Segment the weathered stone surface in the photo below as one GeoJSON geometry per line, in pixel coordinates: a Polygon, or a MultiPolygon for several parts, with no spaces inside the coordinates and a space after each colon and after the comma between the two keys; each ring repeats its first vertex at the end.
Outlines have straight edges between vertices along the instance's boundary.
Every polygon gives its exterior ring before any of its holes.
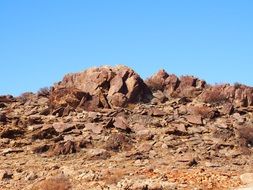
{"type": "Polygon", "coordinates": [[[103,125],[98,123],[86,123],[85,125],[85,129],[91,131],[96,134],[101,134],[103,130],[103,125]]]}
{"type": "Polygon", "coordinates": [[[252,184],[253,186],[253,173],[245,173],[241,175],[240,178],[242,183],[248,185],[248,184],[252,184]]]}
{"type": "Polygon", "coordinates": [[[93,110],[97,107],[122,106],[120,107],[124,106],[128,103],[132,103],[144,101],[148,101],[151,97],[151,93],[148,88],[138,74],[137,74],[131,69],[127,67],[123,66],[118,66],[114,67],[104,66],[105,67],[92,68],[87,70],[83,72],[72,74],[66,75],[63,80],[56,85],[53,89],[50,96],[50,102],[53,107],[71,105],[72,107],[76,107],[81,104],[85,110],[93,110]],[[86,103],[91,99],[90,103],[86,103]],[[93,105],[88,107],[91,103],[93,105]]]}
{"type": "Polygon", "coordinates": [[[169,76],[169,74],[164,70],[159,70],[158,72],[151,77],[145,81],[145,82],[152,91],[155,91],[159,90],[163,91],[166,85],[166,80],[169,76]]]}
{"type": "Polygon", "coordinates": [[[121,116],[117,116],[119,117],[114,118],[114,123],[112,124],[116,127],[115,128],[123,130],[125,130],[129,129],[128,124],[128,123],[125,117],[121,116]]]}
{"type": "Polygon", "coordinates": [[[203,124],[202,117],[199,115],[188,115],[190,116],[185,116],[185,118],[189,123],[193,124],[202,125],[203,124]]]}
{"type": "Polygon", "coordinates": [[[57,133],[60,133],[67,132],[75,128],[75,125],[73,124],[71,124],[59,122],[58,123],[54,123],[53,126],[53,127],[57,133]]]}

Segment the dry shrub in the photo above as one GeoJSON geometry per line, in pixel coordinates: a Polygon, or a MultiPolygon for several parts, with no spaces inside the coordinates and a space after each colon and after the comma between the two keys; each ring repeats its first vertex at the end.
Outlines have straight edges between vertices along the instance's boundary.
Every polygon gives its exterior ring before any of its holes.
{"type": "Polygon", "coordinates": [[[129,138],[124,134],[120,133],[116,133],[111,135],[110,136],[106,143],[105,148],[106,150],[110,150],[116,152],[123,150],[129,150],[131,147],[131,142],[129,138]]]}
{"type": "Polygon", "coordinates": [[[41,88],[37,93],[38,96],[47,97],[48,97],[50,93],[50,89],[47,87],[43,87],[45,88],[41,88]]]}
{"type": "Polygon", "coordinates": [[[225,94],[221,93],[223,92],[223,90],[222,86],[215,86],[211,88],[204,91],[201,95],[203,101],[207,103],[214,104],[221,104],[227,101],[228,99],[225,94]]]}
{"type": "Polygon", "coordinates": [[[253,145],[253,127],[245,126],[246,127],[241,127],[236,130],[238,130],[239,142],[240,145],[246,147],[252,147],[253,145]]]}
{"type": "Polygon", "coordinates": [[[108,171],[104,177],[104,179],[105,183],[109,185],[112,184],[117,184],[121,179],[122,181],[122,179],[126,173],[124,170],[120,169],[116,169],[115,171],[108,171]]]}
{"type": "Polygon", "coordinates": [[[17,96],[17,100],[23,103],[25,103],[29,100],[31,100],[34,95],[32,92],[24,92],[26,93],[22,93],[18,98],[17,96]]]}
{"type": "Polygon", "coordinates": [[[71,185],[68,179],[64,177],[59,177],[55,178],[52,178],[41,181],[35,184],[32,188],[32,190],[71,190],[71,185]]]}

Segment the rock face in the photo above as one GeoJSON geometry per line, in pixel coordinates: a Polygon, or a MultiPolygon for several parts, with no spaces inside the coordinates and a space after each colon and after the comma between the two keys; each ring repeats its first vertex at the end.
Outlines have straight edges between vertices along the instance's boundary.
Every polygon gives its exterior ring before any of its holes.
{"type": "Polygon", "coordinates": [[[137,73],[136,73],[131,69],[125,66],[119,66],[113,67],[106,66],[102,67],[88,69],[83,72],[71,74],[66,75],[63,80],[54,86],[51,92],[50,98],[52,107],[70,106],[75,108],[79,106],[87,110],[93,110],[97,108],[123,107],[131,103],[145,102],[149,101],[152,95],[146,85],[137,73]]]}

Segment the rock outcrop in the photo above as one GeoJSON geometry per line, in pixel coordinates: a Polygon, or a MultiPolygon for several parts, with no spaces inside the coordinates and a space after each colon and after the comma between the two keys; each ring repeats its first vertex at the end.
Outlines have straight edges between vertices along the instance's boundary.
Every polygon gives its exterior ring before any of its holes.
{"type": "Polygon", "coordinates": [[[196,98],[200,101],[207,103],[216,104],[228,103],[229,102],[236,106],[240,107],[241,106],[245,107],[249,106],[253,106],[253,88],[245,85],[238,84],[232,85],[228,84],[220,85],[207,85],[205,81],[192,76],[183,76],[179,78],[176,75],[170,74],[163,70],[161,70],[145,81],[148,87],[154,92],[160,91],[168,98],[196,98]]]}
{"type": "Polygon", "coordinates": [[[87,110],[94,110],[98,108],[124,107],[129,104],[149,101],[152,95],[150,91],[140,76],[131,69],[125,66],[115,66],[117,67],[103,66],[105,67],[91,68],[79,73],[69,74],[65,76],[63,80],[54,86],[50,94],[51,104],[53,108],[64,106],[64,107],[68,106],[76,108],[77,107],[82,107],[87,110]]]}

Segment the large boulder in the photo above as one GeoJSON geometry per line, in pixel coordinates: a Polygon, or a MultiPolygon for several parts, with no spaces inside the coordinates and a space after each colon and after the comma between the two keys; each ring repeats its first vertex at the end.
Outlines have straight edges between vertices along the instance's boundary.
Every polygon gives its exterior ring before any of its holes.
{"type": "Polygon", "coordinates": [[[100,107],[102,108],[119,107],[125,106],[130,103],[146,102],[150,100],[152,95],[149,89],[139,75],[129,68],[125,66],[120,65],[115,67],[106,66],[91,68],[79,73],[75,73],[66,75],[61,82],[57,83],[51,90],[50,97],[51,103],[53,107],[65,106],[70,106],[75,108],[79,106],[85,109],[90,110],[94,110],[100,107]]]}

